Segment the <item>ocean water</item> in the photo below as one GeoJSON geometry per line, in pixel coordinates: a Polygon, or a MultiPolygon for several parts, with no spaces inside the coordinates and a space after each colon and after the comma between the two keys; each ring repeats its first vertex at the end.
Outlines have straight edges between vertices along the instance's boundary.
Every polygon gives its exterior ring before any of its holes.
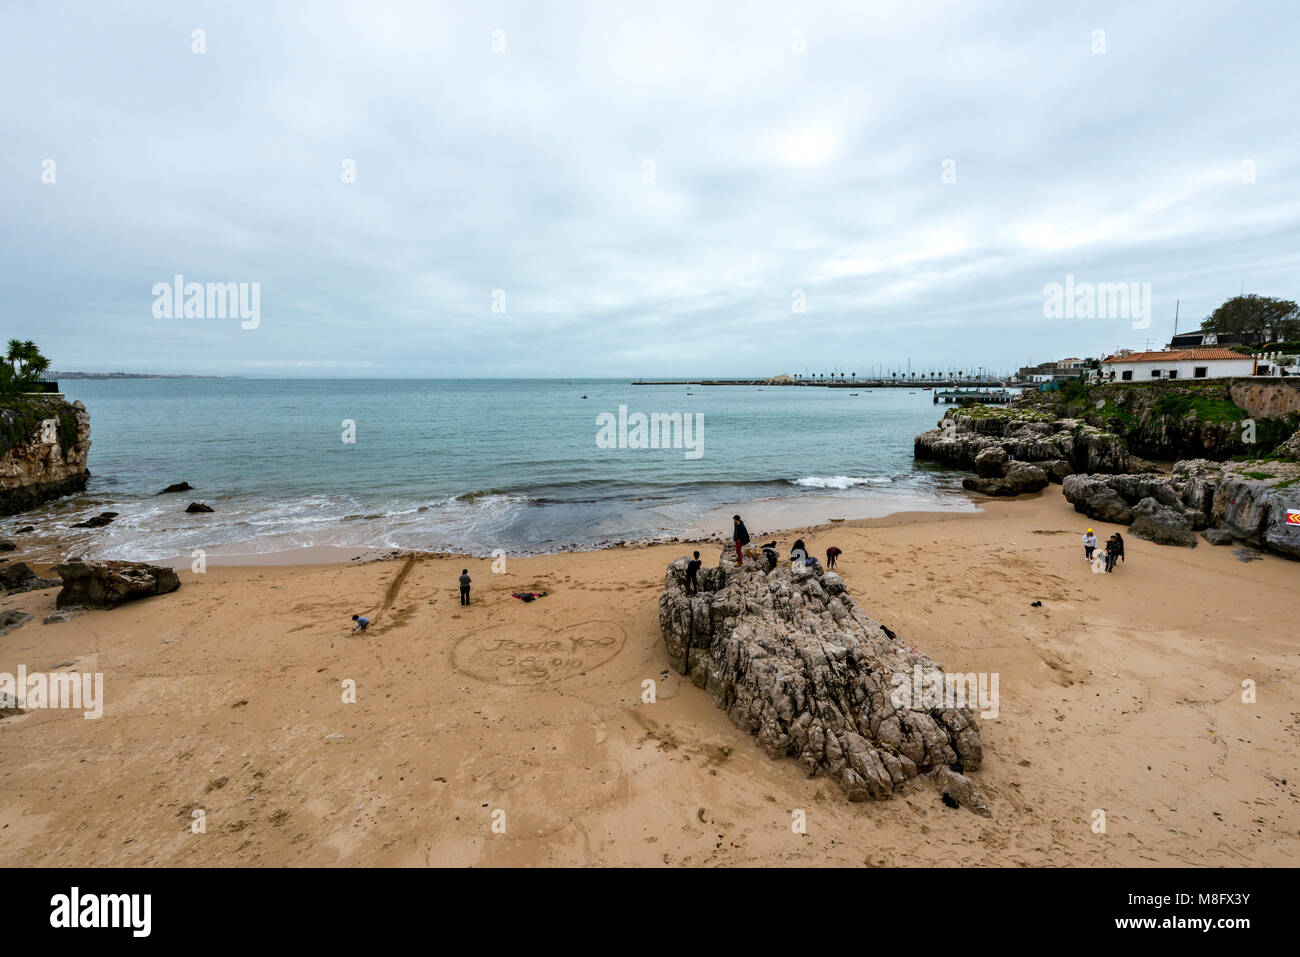
{"type": "Polygon", "coordinates": [[[911,440],[942,414],[922,387],[868,390],[786,387],[633,386],[626,380],[439,380],[168,379],[162,380],[66,380],[64,393],[88,406],[93,429],[88,491],[21,516],[47,533],[57,528],[60,554],[162,561],[201,548],[215,556],[261,554],[319,545],[525,554],[635,540],[729,532],[732,511],[743,513],[752,531],[915,509],[972,509],[954,475],[914,464],[911,440]],[[703,415],[699,457],[682,448],[601,448],[597,441],[599,414],[618,416],[620,405],[632,413],[703,415]],[[93,530],[68,529],[70,524],[107,509],[121,514],[111,526],[93,530]],[[163,486],[185,480],[194,492],[158,496],[163,486]],[[217,510],[211,515],[185,514],[189,501],[202,501],[217,510]],[[355,423],[355,442],[344,442],[345,419],[355,423]]]}

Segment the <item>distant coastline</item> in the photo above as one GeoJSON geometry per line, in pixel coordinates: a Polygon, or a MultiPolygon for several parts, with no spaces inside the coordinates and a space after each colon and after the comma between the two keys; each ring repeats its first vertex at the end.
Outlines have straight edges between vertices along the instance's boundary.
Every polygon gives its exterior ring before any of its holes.
{"type": "Polygon", "coordinates": [[[62,379],[68,380],[85,379],[224,379],[243,378],[238,376],[220,376],[184,374],[137,373],[115,372],[106,373],[96,372],[68,371],[56,371],[48,374],[49,378],[57,380],[62,379]]]}

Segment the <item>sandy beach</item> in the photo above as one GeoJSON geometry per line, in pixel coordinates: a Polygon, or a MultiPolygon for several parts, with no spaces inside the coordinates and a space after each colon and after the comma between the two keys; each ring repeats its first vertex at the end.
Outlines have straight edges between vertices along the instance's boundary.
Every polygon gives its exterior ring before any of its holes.
{"type": "MultiPolygon", "coordinates": [[[[843,548],[839,571],[866,612],[951,670],[1000,674],[1000,714],[983,722],[984,767],[974,774],[994,813],[990,820],[944,806],[929,789],[881,803],[852,804],[826,779],[807,779],[791,760],[770,760],[695,687],[668,669],[656,613],[666,564],[690,549],[676,544],[511,559],[498,575],[489,560],[413,556],[365,563],[212,567],[203,575],[184,571],[179,592],[47,625],[55,590],[16,594],[2,604],[39,617],[0,638],[0,670],[103,672],[106,703],[97,721],[76,711],[34,710],[0,720],[0,865],[700,866],[829,865],[1286,865],[1300,855],[1299,658],[1292,621],[1299,568],[1275,556],[1242,563],[1229,547],[1171,548],[1128,538],[1127,562],[1112,575],[1094,575],[1083,561],[1079,535],[1091,523],[1103,539],[1113,530],[1076,514],[1054,485],[1037,497],[982,503],[981,513],[911,513],[779,533],[751,525],[754,541],[807,539],[811,549],[843,548]],[[459,607],[455,578],[467,563],[474,582],[473,605],[459,607]],[[373,618],[368,634],[349,635],[353,612],[373,618]],[[806,812],[806,835],[791,832],[796,809],[806,812]],[[531,604],[510,597],[516,591],[549,592],[531,604]],[[1255,682],[1257,703],[1242,703],[1245,680],[1255,682]],[[1097,808],[1107,815],[1104,835],[1091,829],[1097,808]],[[655,703],[641,700],[646,680],[655,682],[655,703]],[[194,810],[203,811],[204,833],[193,833],[194,810]]],[[[697,545],[711,565],[721,541],[697,545]]]]}

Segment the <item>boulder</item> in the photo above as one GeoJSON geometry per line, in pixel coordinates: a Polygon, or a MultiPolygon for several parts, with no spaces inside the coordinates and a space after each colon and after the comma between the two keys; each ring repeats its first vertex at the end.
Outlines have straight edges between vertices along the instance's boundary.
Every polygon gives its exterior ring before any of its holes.
{"type": "Polygon", "coordinates": [[[172,484],[167,487],[158,493],[159,495],[193,490],[193,487],[186,480],[181,482],[172,484]]]}
{"type": "Polygon", "coordinates": [[[56,608],[112,608],[131,600],[172,592],[180,588],[180,579],[171,569],[144,563],[124,561],[73,561],[56,566],[54,570],[62,578],[63,586],[56,599],[56,608]]]}
{"type": "Polygon", "coordinates": [[[5,541],[0,541],[0,552],[7,552],[15,550],[17,546],[11,541],[3,540],[5,541]]]}
{"type": "Polygon", "coordinates": [[[922,776],[977,813],[988,812],[978,788],[963,772],[980,768],[982,749],[974,701],[913,699],[914,682],[928,688],[953,683],[937,664],[862,612],[840,577],[819,567],[807,570],[786,565],[767,571],[765,562],[736,567],[725,549],[717,568],[701,569],[697,594],[685,593],[685,557],[670,564],[658,608],[661,630],[671,666],[709,693],[715,703],[771,757],[791,756],[809,776],[828,775],[851,801],[889,798],[922,776]],[[942,781],[933,774],[943,768],[942,781]]]}
{"type": "Polygon", "coordinates": [[[1003,473],[1004,467],[1008,460],[1008,454],[1005,449],[999,446],[985,448],[975,456],[974,467],[976,474],[981,477],[1000,477],[1003,473]]]}
{"type": "Polygon", "coordinates": [[[31,525],[27,525],[20,528],[13,534],[24,534],[29,533],[35,530],[35,527],[31,525]]]}
{"type": "Polygon", "coordinates": [[[192,502],[186,509],[186,513],[208,513],[215,512],[213,508],[203,503],[192,502]]]}
{"type": "Polygon", "coordinates": [[[7,594],[11,594],[53,587],[57,587],[61,582],[57,579],[46,579],[37,577],[33,571],[24,563],[19,562],[11,565],[0,566],[0,588],[7,594]]]}
{"type": "Polygon", "coordinates": [[[1224,529],[1218,528],[1207,528],[1202,533],[1202,537],[1212,545],[1217,546],[1231,545],[1235,542],[1235,538],[1231,533],[1224,529]]]}
{"type": "Polygon", "coordinates": [[[1134,518],[1129,531],[1136,537],[1159,544],[1187,547],[1196,547],[1197,541],[1190,524],[1182,512],[1149,497],[1141,500],[1133,509],[1134,518]]]}
{"type": "Polygon", "coordinates": [[[1048,485],[1047,471],[1037,466],[1026,462],[1015,461],[1006,466],[1005,474],[996,478],[967,478],[963,480],[963,488],[992,496],[1014,496],[1039,491],[1048,485]]]}
{"type": "Polygon", "coordinates": [[[18,610],[10,609],[0,613],[0,637],[33,619],[33,615],[18,610]]]}
{"type": "Polygon", "coordinates": [[[117,517],[119,513],[113,512],[104,512],[83,522],[74,524],[70,527],[79,528],[97,528],[105,526],[109,524],[117,517]]]}
{"type": "Polygon", "coordinates": [[[1046,472],[1049,482],[1060,485],[1066,476],[1072,474],[1073,470],[1069,462],[1062,459],[1055,460],[1043,460],[1035,463],[1046,472]]]}

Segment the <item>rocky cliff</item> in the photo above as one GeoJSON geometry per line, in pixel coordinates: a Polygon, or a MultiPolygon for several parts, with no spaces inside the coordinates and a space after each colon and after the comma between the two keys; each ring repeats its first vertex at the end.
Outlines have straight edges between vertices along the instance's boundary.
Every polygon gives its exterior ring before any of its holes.
{"type": "Polygon", "coordinates": [[[89,416],[82,402],[68,403],[58,396],[20,395],[0,397],[0,515],[7,515],[35,507],[50,499],[84,490],[88,478],[87,461],[90,445],[89,416]]]}
{"type": "Polygon", "coordinates": [[[1294,559],[1300,559],[1300,525],[1288,523],[1288,510],[1300,510],[1300,463],[1281,460],[1217,463],[1202,459],[1179,462],[1170,476],[1098,475],[1071,475],[1064,480],[1063,493],[1077,511],[1101,521],[1130,525],[1133,535],[1163,544],[1196,546],[1195,531],[1202,531],[1204,539],[1218,545],[1239,541],[1294,559]]]}
{"type": "Polygon", "coordinates": [[[1059,482],[1071,472],[1125,472],[1131,467],[1130,455],[1122,438],[1079,419],[1057,418],[1048,410],[1025,405],[998,407],[978,405],[968,408],[948,410],[936,429],[918,435],[913,442],[915,458],[935,460],[947,466],[976,471],[980,478],[968,481],[966,487],[989,494],[1017,494],[1042,488],[1049,481],[1059,482]]]}
{"type": "Polygon", "coordinates": [[[1300,379],[1235,378],[1227,379],[1105,383],[1089,390],[1069,389],[1054,393],[1028,393],[1017,407],[1056,418],[1082,421],[1121,438],[1131,453],[1161,460],[1204,458],[1220,461],[1245,454],[1266,455],[1300,427],[1300,379]]]}
{"type": "Polygon", "coordinates": [[[938,787],[952,801],[985,815],[989,811],[978,789],[964,773],[980,768],[982,753],[978,723],[968,706],[951,706],[957,699],[908,699],[897,704],[898,688],[914,679],[930,688],[954,687],[964,676],[945,675],[934,661],[904,643],[888,629],[862,612],[836,573],[781,566],[769,571],[763,560],[737,568],[725,549],[718,567],[700,570],[698,593],[685,592],[685,558],[670,564],[658,612],[670,664],[702,687],[739,727],[755,736],[770,757],[792,756],[809,776],[827,774],[852,801],[886,798],[920,780],[938,787]]]}

